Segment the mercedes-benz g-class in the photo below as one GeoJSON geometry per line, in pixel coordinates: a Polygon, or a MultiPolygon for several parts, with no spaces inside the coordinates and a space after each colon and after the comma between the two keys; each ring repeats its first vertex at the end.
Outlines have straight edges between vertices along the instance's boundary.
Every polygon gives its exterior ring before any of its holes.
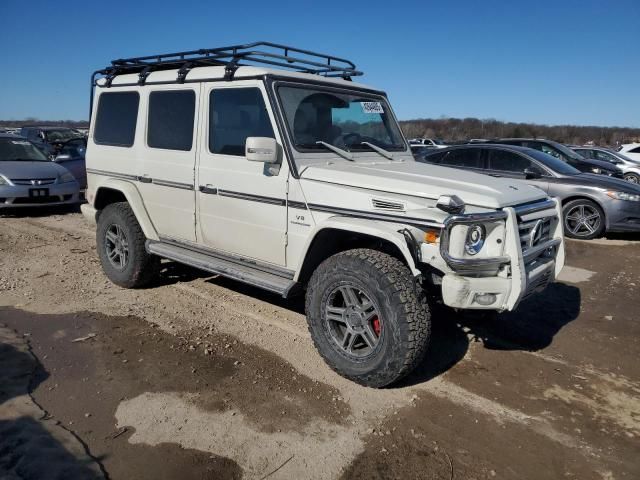
{"type": "Polygon", "coordinates": [[[147,286],[159,271],[161,258],[173,260],[287,296],[306,294],[306,312],[311,335],[320,354],[340,374],[367,386],[386,387],[411,371],[422,360],[430,335],[430,304],[438,301],[456,309],[513,310],[522,299],[542,290],[556,278],[565,261],[560,206],[539,189],[511,181],[415,162],[384,92],[351,80],[361,74],[349,60],[261,41],[253,44],[116,60],[93,75],[91,124],[86,158],[88,179],[86,217],[97,221],[97,249],[105,273],[115,284],[130,288],[147,286]]]}

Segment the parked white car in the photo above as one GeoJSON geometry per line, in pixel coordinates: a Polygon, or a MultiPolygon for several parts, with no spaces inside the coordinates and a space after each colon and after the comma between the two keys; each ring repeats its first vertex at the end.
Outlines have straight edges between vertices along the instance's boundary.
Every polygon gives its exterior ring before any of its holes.
{"type": "Polygon", "coordinates": [[[619,152],[630,158],[634,160],[640,160],[640,143],[633,143],[631,144],[623,144],[619,152]]]}
{"type": "Polygon", "coordinates": [[[310,333],[321,356],[341,375],[368,386],[381,387],[397,381],[422,361],[430,335],[430,302],[439,301],[456,309],[513,310],[519,302],[552,283],[565,263],[560,205],[539,189],[515,182],[415,162],[383,91],[351,81],[359,73],[350,61],[276,44],[254,44],[113,61],[107,69],[97,72],[86,159],[88,178],[86,217],[97,222],[97,249],[105,274],[117,285],[131,288],[149,285],[159,270],[160,258],[167,258],[268,290],[287,297],[304,292],[310,333]]]}

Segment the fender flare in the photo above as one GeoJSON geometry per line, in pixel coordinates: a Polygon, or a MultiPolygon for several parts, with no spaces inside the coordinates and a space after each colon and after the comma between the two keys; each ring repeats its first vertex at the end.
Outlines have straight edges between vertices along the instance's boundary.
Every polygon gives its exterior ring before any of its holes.
{"type": "Polygon", "coordinates": [[[122,193],[131,207],[141,228],[147,239],[158,241],[159,237],[155,228],[145,207],[141,196],[135,184],[129,181],[115,178],[110,178],[105,181],[100,183],[96,190],[95,199],[99,198],[100,190],[105,189],[109,189],[118,191],[122,193]]]}
{"type": "Polygon", "coordinates": [[[398,231],[403,228],[410,228],[409,226],[398,223],[390,223],[347,217],[336,216],[330,218],[315,226],[309,234],[308,238],[303,248],[295,275],[293,280],[298,281],[306,260],[309,251],[313,242],[319,233],[324,230],[331,229],[363,234],[389,242],[395,246],[401,253],[412,274],[417,277],[421,275],[421,271],[417,268],[416,263],[408,245],[405,236],[398,231]]]}

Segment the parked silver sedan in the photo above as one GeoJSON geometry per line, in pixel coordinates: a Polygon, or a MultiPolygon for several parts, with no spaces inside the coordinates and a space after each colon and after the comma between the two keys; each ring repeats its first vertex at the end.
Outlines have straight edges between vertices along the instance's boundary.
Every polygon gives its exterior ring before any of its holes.
{"type": "Polygon", "coordinates": [[[572,149],[585,158],[596,160],[606,161],[615,165],[623,171],[624,179],[635,184],[640,184],[640,160],[636,160],[632,159],[620,152],[618,152],[602,147],[575,147],[572,149]]]}
{"type": "Polygon", "coordinates": [[[62,166],[49,160],[44,154],[29,141],[19,136],[8,134],[0,134],[0,209],[32,206],[73,204],[79,202],[79,185],[72,173],[62,166]]]}

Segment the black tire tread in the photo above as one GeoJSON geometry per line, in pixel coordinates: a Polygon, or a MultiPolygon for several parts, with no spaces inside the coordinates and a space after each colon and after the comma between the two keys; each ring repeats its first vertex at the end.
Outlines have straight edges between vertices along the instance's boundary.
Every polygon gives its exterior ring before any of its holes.
{"type": "Polygon", "coordinates": [[[157,278],[160,266],[160,259],[156,256],[149,254],[145,249],[146,238],[130,205],[126,202],[116,202],[109,205],[102,210],[98,219],[97,238],[98,252],[106,274],[113,283],[125,288],[142,288],[148,285],[157,278]],[[128,226],[129,235],[130,260],[133,264],[133,269],[125,279],[109,274],[109,264],[105,256],[101,223],[108,221],[110,217],[115,217],[128,226]]]}
{"type": "Polygon", "coordinates": [[[407,266],[398,259],[386,253],[376,250],[364,248],[359,248],[341,252],[330,257],[321,264],[313,274],[308,284],[305,305],[305,310],[309,316],[312,299],[318,289],[322,276],[334,271],[347,258],[357,259],[369,265],[379,273],[385,284],[385,288],[389,290],[393,299],[392,308],[403,311],[409,334],[403,349],[405,358],[400,359],[388,358],[383,368],[369,375],[354,377],[331,362],[319,344],[310,325],[308,325],[315,347],[330,367],[340,375],[364,385],[379,388],[393,384],[404,377],[423,361],[427,348],[431,331],[430,311],[427,302],[427,298],[423,290],[416,282],[407,266]],[[400,360],[400,368],[397,367],[397,360],[400,360]]]}

